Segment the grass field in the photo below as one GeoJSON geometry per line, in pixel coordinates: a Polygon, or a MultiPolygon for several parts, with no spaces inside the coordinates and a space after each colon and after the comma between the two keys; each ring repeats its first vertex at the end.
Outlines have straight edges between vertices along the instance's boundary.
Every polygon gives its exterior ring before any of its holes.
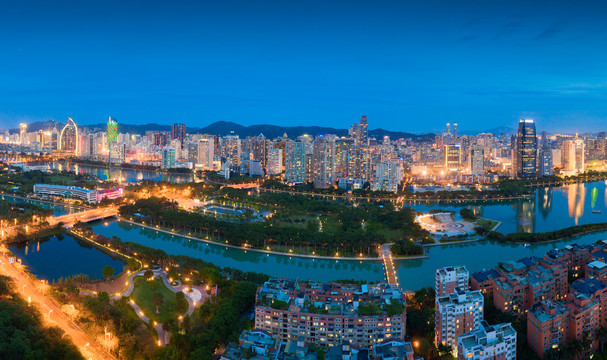
{"type": "Polygon", "coordinates": [[[157,322],[162,323],[170,318],[177,319],[178,315],[179,315],[176,310],[176,298],[175,293],[170,290],[166,287],[161,279],[154,280],[156,283],[156,288],[152,289],[151,282],[146,281],[143,277],[135,277],[134,282],[135,286],[133,291],[131,297],[144,313],[149,318],[157,322]],[[152,298],[155,293],[161,293],[163,296],[163,303],[159,308],[159,313],[156,313],[156,308],[152,302],[152,298]]]}

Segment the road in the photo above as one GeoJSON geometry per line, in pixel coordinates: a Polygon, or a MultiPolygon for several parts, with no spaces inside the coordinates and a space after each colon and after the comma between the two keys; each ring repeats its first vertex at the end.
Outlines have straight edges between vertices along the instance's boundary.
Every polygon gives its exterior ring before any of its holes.
{"type": "Polygon", "coordinates": [[[9,264],[6,256],[3,253],[0,257],[2,269],[2,273],[14,279],[17,289],[26,300],[30,299],[31,303],[38,308],[45,322],[49,325],[61,328],[77,347],[86,359],[97,360],[112,360],[117,359],[92,341],[89,337],[80,327],[70,320],[68,316],[61,311],[59,307],[51,298],[46,296],[38,290],[27,274],[17,268],[21,265],[9,264]]]}

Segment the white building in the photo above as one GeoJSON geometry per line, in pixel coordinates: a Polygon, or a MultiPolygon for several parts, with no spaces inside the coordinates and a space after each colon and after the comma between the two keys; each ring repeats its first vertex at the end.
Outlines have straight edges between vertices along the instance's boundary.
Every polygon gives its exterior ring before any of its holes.
{"type": "Polygon", "coordinates": [[[458,360],[487,360],[491,359],[512,360],[516,360],[516,338],[517,334],[509,322],[490,326],[483,320],[480,327],[458,338],[458,360]]]}
{"type": "Polygon", "coordinates": [[[465,266],[449,266],[436,270],[435,278],[435,290],[437,298],[455,292],[455,288],[459,288],[465,290],[469,289],[469,272],[465,266]]]}
{"type": "Polygon", "coordinates": [[[480,327],[480,323],[483,319],[484,296],[478,291],[466,291],[456,288],[454,293],[436,298],[435,315],[435,339],[437,346],[442,344],[451,347],[454,351],[457,346],[458,337],[480,327]]]}
{"type": "Polygon", "coordinates": [[[576,136],[576,138],[571,140],[567,140],[563,141],[562,150],[563,174],[570,175],[575,175],[583,173],[585,171],[584,160],[585,162],[584,154],[585,148],[585,144],[584,140],[576,136]]]}
{"type": "Polygon", "coordinates": [[[385,161],[376,164],[376,173],[374,178],[371,184],[371,190],[376,191],[382,191],[397,192],[403,176],[403,170],[402,165],[400,161],[385,161]]]}
{"type": "Polygon", "coordinates": [[[268,150],[268,175],[276,175],[282,173],[282,149],[274,148],[268,150]]]}
{"type": "Polygon", "coordinates": [[[213,161],[214,159],[214,143],[213,139],[203,138],[198,141],[197,152],[198,150],[197,159],[197,163],[201,165],[203,170],[210,170],[214,169],[213,161]]]}
{"type": "Polygon", "coordinates": [[[469,162],[469,166],[470,174],[484,174],[485,170],[484,169],[484,148],[481,146],[472,146],[470,149],[469,162]]]}

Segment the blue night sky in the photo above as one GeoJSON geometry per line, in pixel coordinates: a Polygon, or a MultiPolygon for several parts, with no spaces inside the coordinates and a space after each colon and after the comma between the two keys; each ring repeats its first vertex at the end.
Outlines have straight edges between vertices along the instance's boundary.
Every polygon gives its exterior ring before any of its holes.
{"type": "Polygon", "coordinates": [[[111,116],[130,124],[185,122],[189,126],[203,126],[222,119],[247,125],[265,123],[280,125],[325,125],[345,128],[367,113],[371,127],[420,133],[442,129],[446,122],[457,122],[461,130],[475,131],[501,126],[515,127],[519,117],[535,117],[539,131],[588,131],[607,130],[607,2],[595,1],[341,1],[140,1],[47,1],[3,1],[0,5],[0,127],[16,127],[18,123],[53,119],[63,122],[71,115],[80,124],[101,123],[111,116]]]}

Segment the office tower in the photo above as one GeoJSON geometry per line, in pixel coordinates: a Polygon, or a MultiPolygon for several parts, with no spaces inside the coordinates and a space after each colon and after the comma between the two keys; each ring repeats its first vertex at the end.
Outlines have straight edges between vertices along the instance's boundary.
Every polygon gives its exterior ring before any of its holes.
{"type": "Polygon", "coordinates": [[[567,175],[575,175],[583,173],[585,170],[585,144],[583,140],[576,135],[575,139],[563,141],[562,148],[562,155],[563,173],[567,175]]]}
{"type": "Polygon", "coordinates": [[[458,139],[458,125],[459,124],[455,123],[453,125],[453,138],[454,144],[458,139]]]}
{"type": "Polygon", "coordinates": [[[124,143],[110,142],[109,143],[109,163],[112,164],[122,164],[126,161],[125,160],[126,147],[124,143]]]}
{"type": "Polygon", "coordinates": [[[449,121],[446,125],[446,134],[449,135],[451,134],[451,129],[449,121]]]}
{"type": "Polygon", "coordinates": [[[354,146],[349,151],[348,177],[361,179],[370,180],[372,176],[371,172],[369,152],[368,123],[367,115],[363,115],[359,121],[359,122],[352,125],[349,132],[350,136],[354,141],[354,146]]]}
{"type": "Polygon", "coordinates": [[[171,139],[175,140],[179,140],[181,144],[183,144],[185,140],[186,136],[186,124],[177,123],[176,124],[172,124],[171,129],[171,139]]]}
{"type": "Polygon", "coordinates": [[[490,325],[483,320],[479,328],[463,335],[458,338],[458,360],[490,360],[494,359],[507,360],[516,360],[517,333],[510,323],[503,323],[495,325],[490,325]]]}
{"type": "Polygon", "coordinates": [[[187,161],[193,164],[198,164],[198,145],[199,139],[195,139],[188,142],[187,143],[187,147],[186,145],[185,149],[187,152],[187,161]]]}
{"type": "Polygon", "coordinates": [[[287,140],[285,147],[285,182],[291,184],[300,184],[305,182],[306,178],[306,156],[308,144],[306,142],[287,140]]]}
{"type": "Polygon", "coordinates": [[[78,128],[77,126],[71,117],[68,117],[68,120],[63,128],[60,133],[59,138],[59,150],[73,153],[73,155],[79,155],[79,139],[78,128]]]}
{"type": "Polygon", "coordinates": [[[221,145],[221,157],[229,160],[230,166],[230,170],[234,172],[240,172],[241,150],[241,139],[236,135],[227,135],[220,138],[221,145]]]}
{"type": "Polygon", "coordinates": [[[534,120],[530,119],[520,119],[519,125],[513,150],[513,161],[513,170],[517,178],[532,178],[537,177],[537,138],[534,120]]]}
{"type": "Polygon", "coordinates": [[[108,117],[107,128],[107,146],[111,151],[111,143],[116,143],[118,140],[118,126],[117,122],[114,118],[110,117],[108,117]]]}
{"type": "Polygon", "coordinates": [[[371,183],[371,190],[376,191],[380,191],[397,192],[403,176],[403,169],[401,161],[385,161],[376,164],[376,172],[375,177],[371,183]]]}
{"type": "Polygon", "coordinates": [[[470,174],[484,174],[484,158],[485,158],[484,154],[485,152],[483,146],[473,146],[470,148],[469,163],[470,174]]]}
{"type": "Polygon", "coordinates": [[[444,145],[444,167],[446,172],[455,172],[459,171],[460,167],[461,155],[461,149],[460,145],[444,145]]]}
{"type": "Polygon", "coordinates": [[[444,296],[455,292],[455,288],[459,288],[463,290],[468,290],[469,286],[469,273],[465,266],[450,266],[435,270],[435,287],[436,297],[444,296]]]}
{"type": "Polygon", "coordinates": [[[313,157],[312,161],[313,171],[313,182],[315,187],[321,188],[325,188],[333,186],[335,179],[335,137],[329,135],[318,137],[313,144],[313,157]]]}
{"type": "Polygon", "coordinates": [[[562,149],[552,149],[552,157],[553,167],[562,167],[563,163],[562,162],[562,149]]]}
{"type": "Polygon", "coordinates": [[[21,145],[25,145],[26,143],[26,137],[27,129],[27,125],[23,123],[21,123],[20,126],[20,133],[19,141],[21,145]]]}
{"type": "Polygon", "coordinates": [[[454,293],[442,296],[436,298],[435,317],[435,337],[436,345],[445,345],[450,347],[455,350],[458,337],[479,327],[483,317],[484,298],[480,291],[466,291],[462,289],[456,288],[454,293]]]}
{"type": "Polygon", "coordinates": [[[276,175],[282,173],[282,153],[283,153],[282,149],[277,148],[273,148],[268,151],[267,171],[268,175],[276,175]]]}
{"type": "Polygon", "coordinates": [[[553,175],[553,159],[552,155],[553,155],[552,149],[548,148],[545,144],[540,153],[540,176],[549,176],[553,175]]]}
{"type": "Polygon", "coordinates": [[[214,167],[213,163],[214,157],[214,140],[211,138],[201,138],[198,142],[197,149],[198,153],[197,154],[197,163],[202,165],[202,170],[212,170],[214,167]]]}
{"type": "Polygon", "coordinates": [[[162,169],[171,169],[175,168],[175,160],[176,162],[175,153],[175,149],[171,147],[166,147],[162,149],[162,169]]]}
{"type": "Polygon", "coordinates": [[[51,131],[51,146],[52,150],[58,150],[58,141],[59,133],[55,125],[51,131]]]}

